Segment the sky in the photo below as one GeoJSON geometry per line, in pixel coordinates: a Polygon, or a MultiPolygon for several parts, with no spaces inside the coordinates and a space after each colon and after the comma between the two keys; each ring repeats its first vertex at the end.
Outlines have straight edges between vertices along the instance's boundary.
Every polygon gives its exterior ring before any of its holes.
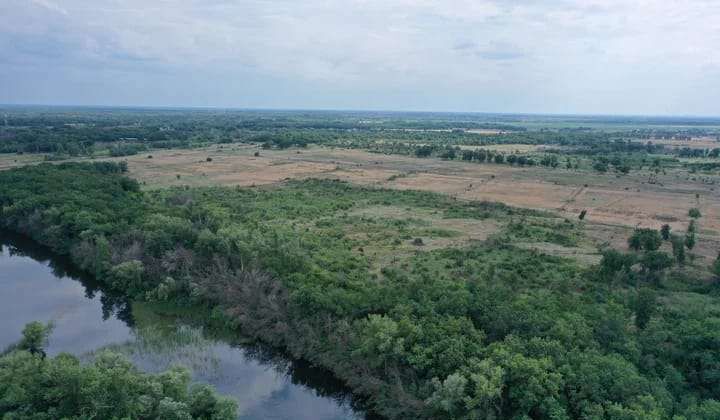
{"type": "Polygon", "coordinates": [[[387,110],[720,116],[720,1],[716,0],[475,0],[0,0],[0,104],[37,104],[387,110]]]}

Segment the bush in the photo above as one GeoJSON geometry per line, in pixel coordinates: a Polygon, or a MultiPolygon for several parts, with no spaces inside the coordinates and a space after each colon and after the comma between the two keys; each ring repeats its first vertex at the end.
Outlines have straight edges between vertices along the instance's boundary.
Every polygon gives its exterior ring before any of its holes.
{"type": "Polygon", "coordinates": [[[672,267],[673,260],[667,253],[660,251],[650,251],[641,256],[640,262],[644,271],[650,280],[658,281],[660,277],[660,274],[666,269],[672,267]]]}
{"type": "Polygon", "coordinates": [[[635,262],[635,256],[632,254],[625,254],[613,249],[610,249],[603,251],[603,256],[600,265],[599,276],[606,281],[612,281],[621,271],[629,272],[630,268],[635,262]]]}
{"type": "Polygon", "coordinates": [[[671,240],[674,258],[679,265],[684,265],[686,260],[685,247],[685,243],[682,237],[675,235],[673,235],[671,240]]]}
{"type": "Polygon", "coordinates": [[[701,213],[699,209],[695,208],[691,208],[688,212],[688,216],[692,218],[696,219],[701,217],[701,213]]]}
{"type": "Polygon", "coordinates": [[[35,321],[25,325],[25,326],[22,332],[23,337],[17,346],[18,349],[27,351],[33,354],[37,354],[46,355],[44,350],[47,345],[48,340],[53,328],[53,324],[43,324],[40,322],[35,321]]]}
{"type": "Polygon", "coordinates": [[[688,250],[692,250],[694,247],[696,243],[696,238],[694,233],[691,232],[685,235],[685,246],[686,246],[688,250]]]}
{"type": "Polygon", "coordinates": [[[636,229],[628,240],[628,244],[631,249],[638,251],[642,249],[649,251],[655,251],[661,246],[662,242],[661,236],[656,230],[650,229],[636,229]]]}
{"type": "Polygon", "coordinates": [[[132,260],[117,265],[110,270],[110,283],[115,289],[126,292],[131,295],[136,295],[144,290],[142,280],[142,276],[144,272],[142,261],[132,260]]]}
{"type": "Polygon", "coordinates": [[[660,233],[661,233],[662,239],[666,241],[670,239],[671,233],[671,229],[669,225],[667,224],[663,224],[665,225],[662,225],[660,233]]]}

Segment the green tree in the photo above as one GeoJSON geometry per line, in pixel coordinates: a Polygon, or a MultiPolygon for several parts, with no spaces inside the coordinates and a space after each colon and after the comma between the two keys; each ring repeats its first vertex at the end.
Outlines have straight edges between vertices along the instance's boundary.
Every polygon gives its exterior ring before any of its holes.
{"type": "Polygon", "coordinates": [[[42,358],[25,351],[14,351],[0,358],[0,414],[9,419],[119,419],[234,420],[237,416],[237,407],[234,401],[217,395],[207,386],[190,386],[190,374],[185,368],[176,368],[157,374],[146,374],[139,371],[121,355],[107,351],[99,352],[91,363],[85,364],[70,354],[61,354],[53,358],[42,358]]]}
{"type": "Polygon", "coordinates": [[[658,282],[663,271],[668,268],[672,267],[673,260],[667,253],[660,251],[648,251],[642,256],[640,260],[644,273],[647,275],[648,279],[653,281],[658,282]]]}
{"type": "Polygon", "coordinates": [[[137,260],[132,260],[124,262],[113,267],[110,271],[110,275],[111,283],[116,289],[125,291],[131,295],[135,295],[143,291],[142,276],[144,272],[144,267],[142,262],[137,260]]]}
{"type": "Polygon", "coordinates": [[[45,355],[45,348],[48,343],[49,337],[53,329],[53,325],[50,323],[46,324],[36,321],[26,324],[22,332],[23,336],[17,348],[28,351],[32,354],[38,354],[45,355]]]}
{"type": "Polygon", "coordinates": [[[628,240],[628,244],[630,248],[637,251],[641,249],[652,251],[658,250],[662,243],[662,239],[659,233],[655,229],[639,228],[641,229],[636,229],[628,240]]]}
{"type": "Polygon", "coordinates": [[[620,272],[627,270],[635,263],[635,257],[631,254],[624,254],[614,249],[608,249],[603,252],[603,256],[600,265],[599,275],[603,280],[610,281],[615,279],[620,272]]]}
{"type": "Polygon", "coordinates": [[[642,241],[640,235],[636,232],[631,235],[628,239],[628,247],[633,250],[638,251],[642,248],[642,241]]]}
{"type": "Polygon", "coordinates": [[[657,301],[656,294],[652,289],[646,288],[641,288],[638,293],[635,305],[635,324],[640,329],[644,329],[648,322],[655,312],[657,307],[657,301]]]}
{"type": "Polygon", "coordinates": [[[667,224],[663,224],[660,231],[662,238],[662,239],[666,241],[670,239],[671,233],[671,229],[669,225],[667,224]]]}
{"type": "Polygon", "coordinates": [[[701,213],[699,209],[697,208],[691,208],[688,212],[688,216],[694,219],[700,218],[701,217],[701,213]]]}
{"type": "Polygon", "coordinates": [[[672,249],[673,255],[678,265],[684,265],[686,260],[685,248],[685,244],[683,238],[677,235],[672,235],[671,239],[672,249]]]}
{"type": "Polygon", "coordinates": [[[685,246],[686,246],[688,250],[692,250],[696,244],[696,238],[694,233],[691,232],[686,234],[685,239],[685,246]]]}
{"type": "Polygon", "coordinates": [[[600,161],[595,161],[593,164],[593,169],[594,169],[599,172],[604,173],[608,171],[608,165],[606,162],[600,161]]]}
{"type": "Polygon", "coordinates": [[[442,417],[455,418],[460,418],[465,409],[465,401],[467,397],[466,390],[468,380],[462,375],[458,373],[450,374],[442,383],[438,378],[433,378],[432,383],[434,390],[433,394],[426,402],[431,410],[442,417]]]}
{"type": "Polygon", "coordinates": [[[705,400],[686,409],[682,416],[677,416],[675,420],[697,420],[720,419],[720,401],[714,400],[705,400]]]}

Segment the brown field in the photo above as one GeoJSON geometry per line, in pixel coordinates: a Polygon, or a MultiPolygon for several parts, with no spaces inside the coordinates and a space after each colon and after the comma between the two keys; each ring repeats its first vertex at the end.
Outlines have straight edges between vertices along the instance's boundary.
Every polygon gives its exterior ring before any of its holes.
{"type": "Polygon", "coordinates": [[[655,144],[660,144],[675,148],[682,148],[686,147],[696,149],[711,149],[720,147],[720,141],[712,137],[696,137],[689,140],[661,139],[651,139],[650,141],[655,144]]]}
{"type": "MultiPolygon", "coordinates": [[[[690,208],[698,207],[704,216],[699,220],[700,232],[695,253],[709,260],[714,258],[720,249],[720,177],[693,178],[685,172],[673,171],[660,175],[655,183],[649,183],[649,172],[634,172],[622,177],[585,171],[570,171],[563,169],[523,168],[491,164],[480,164],[369,153],[365,151],[316,147],[299,150],[262,150],[256,146],[227,145],[200,149],[153,151],[151,160],[144,154],[111,160],[128,160],[130,174],[150,189],[171,185],[238,185],[245,186],[277,183],[288,179],[319,178],[338,179],[360,184],[389,188],[425,190],[448,194],[459,199],[497,201],[515,206],[552,211],[573,220],[583,208],[587,210],[587,231],[597,244],[613,244],[622,248],[631,229],[637,226],[657,228],[667,222],[674,231],[684,231],[689,221],[687,214],[690,208]]],[[[37,162],[26,156],[21,156],[16,163],[6,157],[0,160],[0,169],[37,162]]]]}

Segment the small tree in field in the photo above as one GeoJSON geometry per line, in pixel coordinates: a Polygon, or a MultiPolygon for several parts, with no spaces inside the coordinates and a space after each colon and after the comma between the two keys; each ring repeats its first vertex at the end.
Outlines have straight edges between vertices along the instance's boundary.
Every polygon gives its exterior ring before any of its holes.
{"type": "Polygon", "coordinates": [[[643,272],[648,280],[659,283],[665,269],[672,267],[673,261],[671,257],[664,252],[660,251],[650,251],[645,253],[640,260],[643,272]]]}
{"type": "Polygon", "coordinates": [[[662,239],[666,241],[670,239],[671,230],[669,225],[667,224],[663,224],[660,231],[662,238],[662,239]]]}
{"type": "Polygon", "coordinates": [[[684,265],[686,258],[685,251],[685,247],[684,240],[679,236],[673,235],[671,240],[673,252],[675,258],[678,265],[684,265]]]}
{"type": "Polygon", "coordinates": [[[662,242],[661,237],[657,230],[642,228],[640,229],[636,229],[628,240],[628,244],[630,248],[636,251],[643,249],[649,251],[653,251],[658,250],[662,242]]]}
{"type": "Polygon", "coordinates": [[[692,250],[696,243],[695,233],[690,233],[686,235],[685,240],[685,246],[689,249],[687,250],[692,250]]]}
{"type": "Polygon", "coordinates": [[[696,208],[691,208],[688,213],[688,216],[692,218],[696,219],[701,217],[701,212],[696,208]]]}
{"type": "Polygon", "coordinates": [[[582,210],[579,215],[579,217],[578,215],[579,220],[584,220],[585,217],[587,213],[587,210],[582,210]]]}
{"type": "Polygon", "coordinates": [[[611,282],[616,278],[619,277],[619,273],[625,272],[629,272],[630,268],[636,261],[635,255],[631,254],[624,254],[614,249],[609,249],[604,251],[600,266],[599,274],[601,279],[611,282]]]}
{"type": "Polygon", "coordinates": [[[720,253],[719,253],[712,267],[713,274],[720,279],[720,253]]]}

